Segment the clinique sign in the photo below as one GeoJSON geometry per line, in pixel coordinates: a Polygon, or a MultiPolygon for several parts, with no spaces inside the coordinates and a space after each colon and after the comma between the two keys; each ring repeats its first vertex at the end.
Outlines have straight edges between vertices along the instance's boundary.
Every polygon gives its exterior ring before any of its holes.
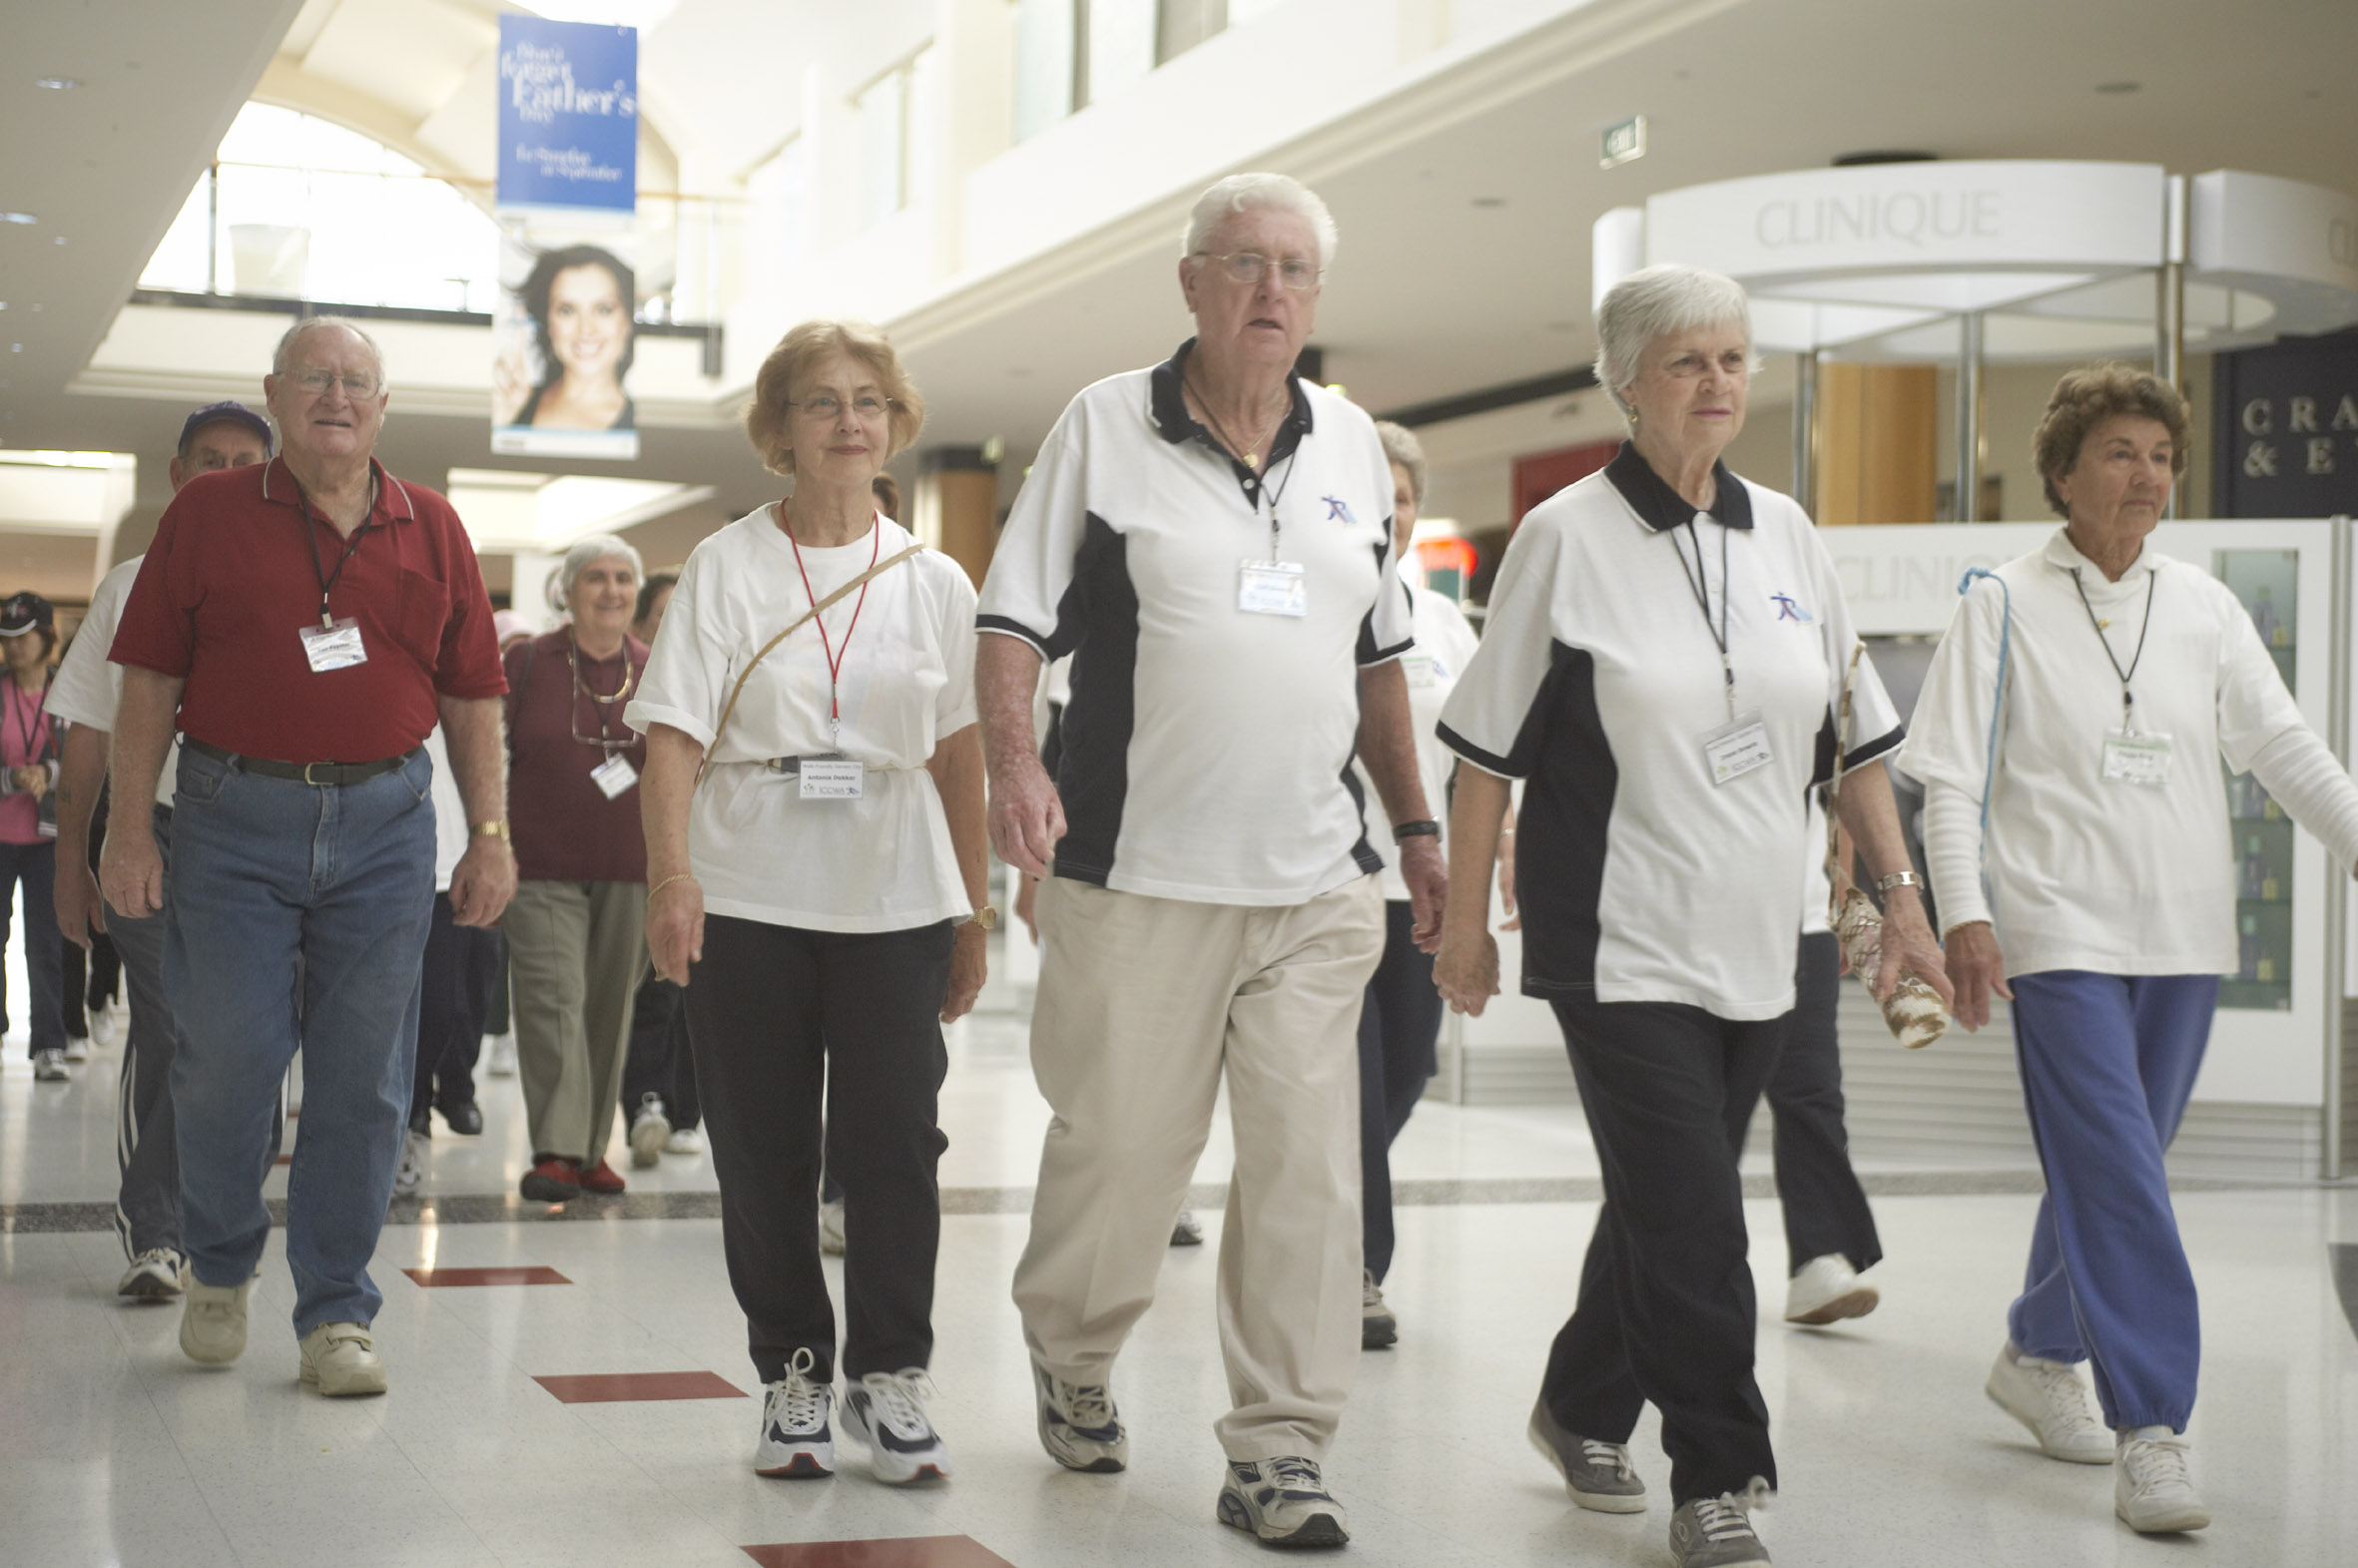
{"type": "Polygon", "coordinates": [[[1757,209],[1752,231],[1759,246],[1770,249],[1891,240],[1917,247],[1961,240],[1993,240],[2001,237],[2001,192],[1995,189],[1952,191],[1861,192],[1855,196],[1773,200],[1757,209]]]}

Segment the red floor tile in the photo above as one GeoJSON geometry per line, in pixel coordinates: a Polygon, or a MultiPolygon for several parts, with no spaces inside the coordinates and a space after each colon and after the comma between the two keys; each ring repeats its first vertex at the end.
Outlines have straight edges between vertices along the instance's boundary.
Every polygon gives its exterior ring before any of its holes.
{"type": "Polygon", "coordinates": [[[292,1156],[287,1154],[282,1154],[275,1159],[274,1165],[280,1167],[286,1167],[291,1165],[292,1161],[292,1156]]]}
{"type": "Polygon", "coordinates": [[[745,1397],[745,1392],[712,1372],[700,1371],[535,1376],[535,1380],[556,1398],[565,1403],[668,1400],[745,1397]]]}
{"type": "Polygon", "coordinates": [[[963,1534],[919,1538],[757,1545],[743,1546],[742,1550],[764,1568],[1013,1568],[1002,1558],[963,1534]]]}
{"type": "Polygon", "coordinates": [[[570,1285],[571,1281],[553,1269],[543,1266],[521,1267],[448,1268],[436,1269],[403,1269],[403,1273],[421,1288],[541,1285],[570,1285]]]}

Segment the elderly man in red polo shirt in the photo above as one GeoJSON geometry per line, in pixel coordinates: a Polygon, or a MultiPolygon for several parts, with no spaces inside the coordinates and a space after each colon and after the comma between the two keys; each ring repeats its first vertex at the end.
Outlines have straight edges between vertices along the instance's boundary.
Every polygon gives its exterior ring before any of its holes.
{"type": "Polygon", "coordinates": [[[422,954],[435,894],[435,828],[424,740],[440,719],[472,837],[449,890],[459,924],[495,923],[516,885],[505,819],[500,668],[487,600],[468,535],[442,496],[391,477],[371,456],[388,402],[381,355],[354,323],[314,317],[283,337],[264,388],[285,449],[273,462],[199,477],[175,495],[132,587],[110,657],[125,670],[111,763],[114,791],[100,878],[108,905],[135,915],[166,911],[165,983],[183,1038],[171,1078],[191,1276],[179,1340],[193,1360],[226,1364],[245,1348],[248,1301],[272,1221],[262,1197],[279,1085],[298,1044],[304,1055],[304,1101],[289,1184],[288,1244],[301,1379],[329,1395],[381,1393],[386,1378],[368,1329],[382,1298],[366,1272],[386,1212],[410,1100],[422,954]],[[178,767],[169,905],[151,821],[157,782],[176,726],[185,738],[178,767]]]}

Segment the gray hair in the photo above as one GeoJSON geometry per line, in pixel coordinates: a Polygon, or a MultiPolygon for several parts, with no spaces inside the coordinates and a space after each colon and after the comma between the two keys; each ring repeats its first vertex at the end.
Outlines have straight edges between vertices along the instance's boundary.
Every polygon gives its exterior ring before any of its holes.
{"type": "Polygon", "coordinates": [[[1274,208],[1297,214],[1309,222],[1317,239],[1321,271],[1330,266],[1339,242],[1337,227],[1325,203],[1312,190],[1287,175],[1263,172],[1232,175],[1213,184],[1195,201],[1183,234],[1182,260],[1201,255],[1228,220],[1255,208],[1274,208]]]}
{"type": "Polygon", "coordinates": [[[1423,506],[1427,485],[1428,462],[1419,438],[1406,426],[1390,420],[1378,420],[1375,425],[1388,461],[1406,469],[1410,479],[1412,494],[1419,507],[1423,506]]]}
{"type": "Polygon", "coordinates": [[[628,562],[635,579],[645,576],[641,555],[633,545],[614,534],[594,534],[575,542],[564,557],[556,579],[560,599],[569,599],[580,573],[597,560],[619,558],[628,562]]]}
{"type": "Polygon", "coordinates": [[[387,379],[381,349],[370,334],[351,318],[332,315],[313,315],[298,318],[281,337],[273,355],[273,375],[284,376],[289,373],[295,347],[301,337],[314,330],[329,327],[339,327],[349,331],[366,347],[375,363],[381,391],[387,379]]]}
{"type": "Polygon", "coordinates": [[[1682,264],[1668,263],[1644,267],[1625,276],[1609,288],[1595,310],[1598,344],[1594,367],[1599,383],[1625,419],[1633,413],[1622,392],[1637,378],[1645,348],[1664,335],[1733,323],[1742,327],[1749,350],[1751,330],[1747,295],[1741,285],[1725,275],[1682,264]]]}

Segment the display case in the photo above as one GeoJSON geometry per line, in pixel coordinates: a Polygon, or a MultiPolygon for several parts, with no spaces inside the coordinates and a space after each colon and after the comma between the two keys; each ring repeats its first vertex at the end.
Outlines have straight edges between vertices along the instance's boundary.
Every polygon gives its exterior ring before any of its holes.
{"type": "MultiPolygon", "coordinates": [[[[2221,979],[2221,1009],[2289,1011],[2293,1008],[2294,946],[2295,828],[2257,778],[2224,770],[2230,820],[2231,854],[2236,868],[2238,951],[2237,969],[2221,979]]],[[[2294,549],[2229,548],[2211,551],[2211,573],[2235,593],[2289,689],[2299,692],[2300,617],[2299,612],[2300,550],[2294,549]]]]}

